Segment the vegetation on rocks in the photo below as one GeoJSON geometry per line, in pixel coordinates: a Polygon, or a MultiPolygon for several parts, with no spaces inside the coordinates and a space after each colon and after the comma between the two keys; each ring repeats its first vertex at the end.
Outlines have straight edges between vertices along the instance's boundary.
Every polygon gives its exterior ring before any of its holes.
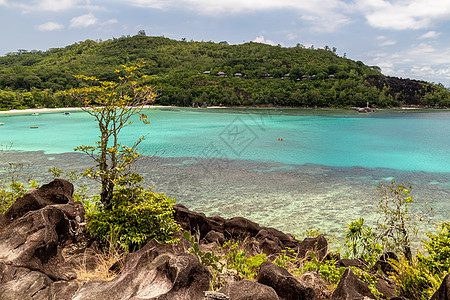
{"type": "MultiPolygon", "coordinates": [[[[450,272],[450,226],[447,220],[439,225],[437,232],[429,232],[421,250],[416,255],[411,246],[417,226],[409,208],[414,202],[408,184],[380,185],[379,220],[377,226],[369,227],[361,217],[347,226],[347,236],[340,253],[329,253],[326,239],[322,236],[300,241],[273,228],[262,227],[252,221],[239,217],[227,220],[219,217],[208,218],[202,214],[190,212],[185,208],[178,207],[178,220],[174,200],[138,185],[141,177],[128,171],[139,157],[137,146],[141,140],[131,147],[120,145],[118,138],[120,130],[129,123],[129,117],[137,113],[145,123],[146,117],[138,110],[155,96],[142,75],[142,83],[131,79],[140,69],[124,67],[128,74],[119,77],[119,83],[99,80],[95,77],[78,76],[94,84],[70,90],[75,99],[84,103],[91,114],[97,119],[101,135],[96,146],[80,146],[80,150],[91,156],[97,165],[82,174],[99,180],[102,185],[102,194],[86,202],[85,208],[73,199],[73,184],[60,178],[22,197],[17,205],[12,201],[24,194],[26,185],[35,183],[20,176],[20,165],[10,164],[8,179],[0,189],[0,218],[0,241],[13,250],[5,256],[9,265],[19,257],[19,267],[29,267],[46,278],[48,286],[62,280],[73,290],[74,299],[87,299],[93,292],[99,297],[114,297],[132,284],[139,290],[145,284],[175,287],[177,280],[197,278],[167,291],[168,298],[191,293],[198,298],[202,292],[198,286],[218,290],[228,282],[253,279],[275,291],[280,297],[289,298],[291,292],[301,295],[318,295],[325,300],[333,292],[332,299],[341,299],[334,294],[344,293],[343,279],[362,287],[359,296],[384,297],[376,286],[381,282],[395,281],[394,289],[399,295],[414,299],[428,299],[439,287],[443,278],[450,272]],[[68,281],[75,279],[76,274],[68,268],[61,254],[61,246],[83,234],[99,237],[100,247],[115,244],[127,255],[123,272],[109,282],[88,282],[80,288],[68,281]],[[35,224],[40,237],[47,244],[36,242],[34,237],[26,236],[26,227],[35,224]],[[190,232],[183,235],[189,245],[189,254],[184,253],[183,242],[176,233],[182,229],[190,232]],[[304,282],[305,271],[317,275],[316,281],[311,284],[304,282]],[[14,230],[22,235],[14,244],[9,241],[17,236],[14,230]],[[141,278],[134,272],[148,272],[141,278]],[[16,256],[16,249],[26,249],[16,256]],[[43,221],[42,225],[36,226],[38,220],[43,221]],[[37,264],[33,253],[38,253],[37,264]],[[88,232],[82,232],[85,224],[88,232]],[[18,231],[11,224],[18,225],[18,231]],[[41,208],[45,213],[36,212],[41,208]]],[[[59,177],[63,172],[51,167],[50,172],[59,177]]],[[[333,57],[333,52],[324,49],[323,55],[333,57]]],[[[219,58],[228,57],[225,50],[219,58]]],[[[175,47],[179,43],[170,41],[170,45],[175,47]]],[[[285,83],[291,79],[279,79],[285,83]]],[[[45,293],[53,293],[49,287],[45,293]]]]}
{"type": "Polygon", "coordinates": [[[153,192],[149,189],[145,189],[141,187],[136,187],[132,188],[120,188],[114,192],[110,209],[106,209],[102,203],[98,202],[87,213],[86,217],[89,221],[87,225],[88,232],[93,235],[97,235],[103,242],[107,242],[114,235],[115,241],[123,250],[135,250],[140,248],[154,238],[163,243],[174,242],[178,241],[173,237],[174,233],[180,231],[180,226],[173,220],[173,206],[176,202],[163,194],[153,192]]]}

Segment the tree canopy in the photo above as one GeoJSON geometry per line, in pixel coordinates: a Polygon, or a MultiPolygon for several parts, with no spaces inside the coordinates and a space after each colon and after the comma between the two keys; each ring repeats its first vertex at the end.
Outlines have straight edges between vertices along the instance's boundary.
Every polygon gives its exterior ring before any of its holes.
{"type": "Polygon", "coordinates": [[[149,37],[142,33],[135,36],[130,36],[101,41],[86,40],[61,48],[52,48],[45,52],[23,50],[0,57],[0,107],[5,108],[29,107],[33,105],[48,107],[81,106],[80,101],[54,93],[76,87],[80,84],[72,75],[79,74],[94,76],[103,81],[118,81],[118,75],[113,71],[120,66],[145,61],[145,66],[139,70],[139,75],[148,75],[147,83],[158,89],[159,97],[155,100],[156,104],[187,106],[195,102],[210,105],[269,105],[313,107],[317,106],[340,107],[373,105],[379,107],[407,105],[450,106],[450,93],[444,86],[420,81],[387,77],[381,74],[379,67],[366,65],[362,62],[338,56],[335,48],[326,47],[322,49],[306,48],[300,44],[294,47],[273,46],[251,42],[238,45],[230,45],[224,41],[219,43],[188,41],[184,40],[178,41],[162,37],[149,37]],[[23,93],[31,93],[24,98],[23,93]]]}

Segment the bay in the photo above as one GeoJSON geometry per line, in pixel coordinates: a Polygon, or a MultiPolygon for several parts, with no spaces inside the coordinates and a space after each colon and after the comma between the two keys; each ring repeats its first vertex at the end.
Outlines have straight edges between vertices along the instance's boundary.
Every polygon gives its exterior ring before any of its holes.
{"type": "MultiPolygon", "coordinates": [[[[138,170],[155,189],[177,198],[177,202],[208,215],[220,215],[225,217],[244,216],[266,226],[272,226],[288,232],[299,234],[308,229],[317,229],[338,235],[343,233],[346,223],[361,216],[372,222],[376,221],[375,210],[379,198],[377,187],[392,180],[409,182],[414,186],[413,194],[416,200],[416,212],[421,214],[433,206],[432,220],[448,220],[450,207],[450,111],[391,110],[365,114],[344,110],[252,109],[220,109],[152,108],[148,112],[151,124],[145,127],[137,121],[124,131],[121,138],[124,144],[130,144],[142,135],[147,135],[139,149],[147,156],[137,164],[138,170]]],[[[96,125],[91,116],[83,112],[72,112],[68,115],[60,113],[42,113],[38,116],[26,115],[0,115],[0,144],[4,144],[0,159],[3,166],[12,161],[29,162],[28,171],[43,182],[48,179],[47,169],[53,165],[69,171],[89,166],[90,162],[83,154],[73,154],[73,148],[81,144],[92,145],[98,136],[96,125]]]]}

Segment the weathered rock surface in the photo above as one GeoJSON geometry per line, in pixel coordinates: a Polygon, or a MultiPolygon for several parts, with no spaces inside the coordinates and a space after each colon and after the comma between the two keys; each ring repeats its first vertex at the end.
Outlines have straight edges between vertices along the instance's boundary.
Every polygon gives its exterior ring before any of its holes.
{"type": "Polygon", "coordinates": [[[331,298],[333,300],[342,300],[365,299],[377,299],[370,291],[367,285],[363,282],[352,272],[350,268],[347,268],[341,278],[337,287],[334,291],[331,298]]]}
{"type": "Polygon", "coordinates": [[[318,299],[328,299],[330,298],[332,293],[327,285],[327,284],[320,276],[317,272],[305,272],[307,273],[303,273],[300,277],[300,280],[309,284],[314,288],[316,295],[318,299]]]}
{"type": "Polygon", "coordinates": [[[431,298],[430,300],[446,300],[450,299],[450,273],[448,273],[444,278],[442,283],[439,288],[434,294],[431,298]]]}
{"type": "Polygon", "coordinates": [[[309,254],[310,252],[314,252],[315,256],[319,261],[324,259],[327,254],[327,246],[328,246],[326,238],[322,235],[317,236],[319,237],[313,238],[305,238],[298,246],[296,250],[297,253],[300,258],[305,258],[303,257],[309,258],[309,254]]]}
{"type": "Polygon", "coordinates": [[[287,247],[293,248],[298,245],[298,241],[291,236],[273,228],[261,227],[256,223],[241,217],[237,217],[230,219],[225,219],[217,216],[211,217],[206,217],[203,213],[199,213],[191,211],[182,205],[178,204],[174,206],[175,214],[175,219],[185,230],[198,234],[203,243],[222,241],[222,235],[224,239],[235,238],[250,238],[254,239],[252,244],[263,252],[267,254],[279,253],[287,247]]]}
{"type": "Polygon", "coordinates": [[[0,218],[0,299],[71,299],[72,294],[77,290],[79,284],[67,282],[77,276],[69,265],[64,260],[61,253],[63,245],[74,240],[80,228],[79,223],[84,221],[84,209],[81,204],[72,200],[73,184],[63,179],[57,179],[35,190],[27,192],[24,196],[17,199],[13,204],[0,218]]]}
{"type": "Polygon", "coordinates": [[[285,269],[277,266],[270,262],[263,262],[258,273],[257,282],[272,287],[276,292],[278,296],[282,299],[296,300],[297,299],[316,299],[316,295],[314,290],[312,286],[306,283],[299,280],[293,276],[285,269]]]}
{"type": "Polygon", "coordinates": [[[209,289],[209,284],[210,276],[209,272],[198,260],[194,254],[179,253],[175,246],[159,244],[156,240],[152,240],[138,251],[131,253],[126,257],[124,269],[119,276],[109,282],[93,281],[86,284],[74,295],[73,300],[120,299],[159,299],[163,300],[192,299],[202,299],[205,291],[209,289]]]}
{"type": "MultiPolygon", "coordinates": [[[[66,180],[57,178],[51,182],[42,186],[38,189],[32,190],[28,192],[22,197],[18,198],[5,213],[6,214],[0,216],[0,228],[4,227],[11,223],[13,220],[18,218],[31,211],[35,211],[49,205],[62,204],[68,204],[75,205],[72,196],[74,189],[73,185],[66,180]]],[[[66,209],[71,216],[75,217],[75,209],[66,209]]],[[[84,210],[81,205],[82,211],[78,214],[84,216],[84,210]]]]}
{"type": "Polygon", "coordinates": [[[355,267],[362,268],[364,267],[364,263],[362,261],[355,259],[340,259],[337,263],[337,264],[339,267],[343,267],[347,268],[352,266],[355,267]]]}
{"type": "Polygon", "coordinates": [[[69,280],[76,277],[69,265],[65,263],[61,253],[62,245],[74,238],[77,232],[78,220],[84,219],[84,210],[80,203],[74,203],[72,198],[73,184],[63,179],[56,179],[50,183],[45,185],[40,188],[26,193],[23,197],[17,199],[15,203],[2,215],[0,227],[0,262],[13,266],[22,267],[41,272],[53,280],[69,280]]]}
{"type": "Polygon", "coordinates": [[[4,263],[0,263],[0,299],[4,300],[31,299],[38,292],[48,287],[48,286],[54,282],[47,276],[41,272],[37,271],[32,271],[26,268],[19,267],[8,265],[4,263]]]}
{"type": "Polygon", "coordinates": [[[393,280],[388,278],[387,279],[383,279],[379,278],[376,283],[375,287],[379,293],[380,292],[386,299],[392,299],[390,298],[396,297],[396,288],[397,288],[393,280]]]}
{"type": "Polygon", "coordinates": [[[65,262],[61,254],[61,244],[71,237],[69,220],[63,211],[54,206],[48,206],[36,211],[32,211],[15,220],[0,233],[0,261],[14,266],[23,267],[41,272],[55,280],[67,280],[75,278],[75,274],[65,262]]]}
{"type": "Polygon", "coordinates": [[[277,294],[273,288],[263,284],[254,281],[246,280],[241,280],[241,281],[229,283],[223,287],[218,291],[228,296],[233,300],[278,300],[279,298],[277,294]]]}

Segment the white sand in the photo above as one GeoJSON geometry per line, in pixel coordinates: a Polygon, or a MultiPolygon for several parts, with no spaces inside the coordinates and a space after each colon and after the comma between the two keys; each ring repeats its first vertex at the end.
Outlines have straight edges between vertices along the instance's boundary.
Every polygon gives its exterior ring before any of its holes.
{"type": "Polygon", "coordinates": [[[4,111],[0,111],[0,114],[28,114],[48,112],[57,112],[76,111],[81,110],[81,108],[79,107],[72,107],[68,108],[36,108],[30,109],[14,110],[4,111]]]}
{"type": "MultiPolygon", "coordinates": [[[[82,107],[68,107],[66,108],[40,108],[26,109],[18,110],[0,111],[0,114],[31,114],[35,113],[54,112],[61,112],[76,111],[80,111],[82,107]]],[[[174,108],[177,106],[169,106],[153,105],[149,105],[144,107],[145,108],[166,108],[170,107],[174,108]]],[[[230,107],[222,106],[211,106],[207,108],[228,108],[230,107]]]]}

